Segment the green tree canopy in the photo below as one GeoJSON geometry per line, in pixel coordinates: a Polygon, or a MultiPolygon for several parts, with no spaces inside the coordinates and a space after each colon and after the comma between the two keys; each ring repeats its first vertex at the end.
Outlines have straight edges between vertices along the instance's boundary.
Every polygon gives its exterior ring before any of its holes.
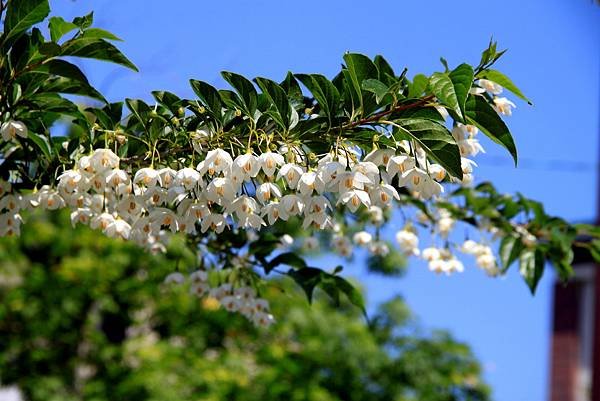
{"type": "Polygon", "coordinates": [[[177,259],[181,270],[189,269],[194,258],[179,258],[179,252],[185,249],[176,240],[165,255],[153,257],[134,245],[103,237],[83,225],[71,230],[67,215],[54,212],[32,216],[19,238],[5,238],[0,241],[0,381],[4,384],[16,384],[30,401],[107,400],[303,400],[325,401],[342,400],[429,400],[433,401],[489,400],[489,388],[482,382],[480,366],[466,345],[456,341],[445,331],[428,331],[420,328],[401,298],[395,298],[381,305],[366,324],[358,311],[345,302],[339,309],[319,291],[310,307],[285,279],[269,282],[261,295],[271,300],[278,322],[269,329],[256,329],[245,319],[224,310],[214,298],[199,298],[189,294],[190,284],[165,283],[164,278],[174,271],[177,259]]]}

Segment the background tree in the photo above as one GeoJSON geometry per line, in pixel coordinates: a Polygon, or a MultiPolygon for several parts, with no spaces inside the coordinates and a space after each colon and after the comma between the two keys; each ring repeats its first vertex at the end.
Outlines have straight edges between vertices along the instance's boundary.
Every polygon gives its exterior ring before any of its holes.
{"type": "Polygon", "coordinates": [[[482,380],[480,367],[467,345],[456,341],[445,331],[429,331],[421,329],[400,297],[379,306],[366,325],[358,310],[345,303],[337,307],[319,291],[311,307],[286,280],[275,281],[263,295],[270,300],[279,321],[269,329],[257,329],[239,315],[228,313],[211,297],[201,299],[189,294],[190,284],[164,283],[177,262],[181,270],[188,267],[195,261],[177,236],[165,255],[151,256],[138,247],[123,241],[106,238],[81,225],[73,231],[66,215],[54,212],[33,215],[19,238],[5,238],[0,241],[0,380],[4,384],[16,384],[28,400],[205,400],[435,400],[489,400],[489,390],[482,380]]]}

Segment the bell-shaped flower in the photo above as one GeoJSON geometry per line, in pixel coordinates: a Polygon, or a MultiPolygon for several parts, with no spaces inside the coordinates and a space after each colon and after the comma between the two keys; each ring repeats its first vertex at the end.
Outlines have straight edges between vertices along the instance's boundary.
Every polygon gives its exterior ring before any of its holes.
{"type": "Polygon", "coordinates": [[[119,215],[130,218],[137,218],[142,214],[144,210],[142,202],[135,196],[127,196],[122,198],[117,205],[116,209],[119,215]]]}
{"type": "Polygon", "coordinates": [[[329,200],[323,195],[315,196],[306,199],[304,212],[305,214],[316,213],[326,212],[328,208],[331,210],[333,209],[329,200]]]}
{"type": "Polygon", "coordinates": [[[105,230],[108,226],[110,224],[114,221],[115,221],[115,217],[111,214],[105,212],[95,216],[91,219],[90,223],[90,227],[93,229],[98,229],[105,230]]]}
{"type": "Polygon", "coordinates": [[[325,190],[325,184],[315,171],[310,171],[302,174],[298,183],[298,190],[302,196],[309,196],[315,191],[321,195],[325,190]]]}
{"type": "Polygon", "coordinates": [[[48,186],[43,186],[37,194],[34,206],[38,206],[43,209],[48,210],[55,210],[65,207],[65,200],[61,197],[57,191],[52,189],[48,186]]]}
{"type": "Polygon", "coordinates": [[[256,200],[246,195],[242,195],[236,199],[230,204],[226,208],[228,214],[236,214],[239,219],[242,219],[246,216],[260,211],[260,207],[256,200]]]}
{"type": "Polygon", "coordinates": [[[261,229],[262,226],[266,226],[266,224],[262,218],[258,214],[250,213],[251,214],[246,214],[242,216],[238,215],[239,220],[238,224],[242,227],[247,228],[252,228],[257,230],[261,229]]]}
{"type": "Polygon", "coordinates": [[[235,189],[232,183],[230,178],[226,177],[217,177],[212,180],[209,184],[206,189],[205,195],[207,200],[214,202],[220,205],[224,202],[228,203],[233,201],[235,199],[236,193],[235,189]]]}
{"type": "Polygon", "coordinates": [[[439,182],[443,180],[446,176],[447,172],[446,171],[441,165],[437,164],[432,164],[428,166],[428,170],[431,177],[437,181],[439,182]]]}
{"type": "Polygon", "coordinates": [[[10,121],[2,123],[0,127],[0,133],[4,141],[10,141],[15,140],[17,136],[24,138],[27,138],[28,134],[28,130],[26,126],[23,122],[19,121],[10,120],[10,121]]]}
{"type": "Polygon", "coordinates": [[[320,229],[324,229],[328,227],[332,227],[333,225],[331,217],[324,211],[319,213],[305,213],[304,215],[303,228],[306,229],[312,226],[320,229]]]}
{"type": "Polygon", "coordinates": [[[106,178],[106,183],[109,187],[113,188],[117,188],[121,184],[129,185],[131,181],[129,175],[126,171],[117,168],[107,173],[106,178]]]}
{"type": "Polygon", "coordinates": [[[339,175],[343,173],[346,169],[344,165],[336,161],[331,161],[322,164],[319,168],[318,176],[323,182],[325,184],[331,186],[338,184],[339,175]]]}
{"type": "Polygon", "coordinates": [[[308,251],[315,251],[319,249],[319,242],[318,238],[312,236],[304,239],[302,245],[303,248],[308,251]]]}
{"type": "Polygon", "coordinates": [[[199,172],[191,168],[183,168],[177,172],[175,179],[175,185],[182,186],[188,191],[192,189],[198,185],[200,180],[201,180],[201,176],[199,172]]]}
{"type": "Polygon", "coordinates": [[[340,195],[337,204],[345,204],[352,213],[356,212],[357,209],[362,205],[368,208],[371,206],[371,200],[367,192],[361,190],[355,189],[351,189],[340,195]]]}
{"type": "Polygon", "coordinates": [[[207,172],[212,175],[216,173],[219,173],[229,169],[233,163],[232,157],[225,150],[221,149],[215,149],[208,152],[205,160],[198,165],[197,170],[203,175],[207,172]]]}
{"type": "Polygon", "coordinates": [[[373,255],[378,256],[384,256],[388,255],[390,251],[387,243],[383,241],[372,241],[368,248],[370,253],[373,255]]]}
{"type": "Polygon", "coordinates": [[[112,150],[104,148],[99,148],[101,149],[96,149],[90,157],[90,163],[93,168],[96,172],[102,172],[118,168],[119,164],[119,158],[112,150]]]}
{"type": "Polygon", "coordinates": [[[108,225],[104,230],[105,235],[112,238],[116,238],[129,239],[130,234],[131,230],[131,226],[125,221],[121,219],[116,219],[108,225]]]}
{"type": "Polygon", "coordinates": [[[375,163],[367,161],[363,161],[355,164],[352,168],[352,172],[359,173],[369,178],[369,183],[374,183],[378,182],[380,178],[380,174],[379,169],[375,163]]]}
{"type": "Polygon", "coordinates": [[[85,224],[86,225],[90,223],[90,221],[94,214],[89,208],[78,208],[70,214],[70,218],[72,226],[75,227],[77,223],[81,224],[85,224]]]}
{"type": "Polygon", "coordinates": [[[146,204],[150,206],[158,206],[165,205],[167,202],[168,194],[167,190],[158,186],[150,188],[144,192],[143,197],[146,201],[146,204]]]}
{"type": "Polygon", "coordinates": [[[390,204],[393,199],[399,200],[400,198],[398,193],[396,189],[391,185],[383,183],[379,185],[374,187],[369,191],[371,199],[377,204],[382,206],[386,206],[390,204]]]}
{"type": "Polygon", "coordinates": [[[200,203],[193,203],[187,208],[186,215],[188,217],[192,217],[196,220],[200,220],[202,219],[210,214],[210,210],[206,204],[200,203]]]}
{"type": "Polygon", "coordinates": [[[381,149],[376,149],[372,151],[364,157],[363,162],[373,162],[376,166],[387,167],[390,160],[395,154],[396,150],[391,148],[385,148],[381,149]]]}
{"type": "Polygon", "coordinates": [[[222,233],[223,231],[228,225],[224,215],[217,213],[211,213],[202,219],[201,226],[201,232],[204,233],[209,229],[210,229],[218,234],[222,233]]]}
{"type": "Polygon", "coordinates": [[[292,194],[284,195],[280,201],[282,211],[291,216],[295,216],[301,214],[304,209],[304,201],[298,195],[292,194]]]}
{"type": "Polygon", "coordinates": [[[396,241],[400,247],[401,251],[407,255],[419,255],[419,250],[418,248],[419,240],[416,234],[412,231],[408,229],[404,229],[396,232],[396,241]]]}
{"type": "Polygon", "coordinates": [[[267,177],[272,177],[274,174],[277,167],[283,165],[285,162],[284,158],[281,154],[272,152],[265,152],[259,156],[259,160],[260,166],[264,172],[267,177]]]}
{"type": "Polygon", "coordinates": [[[496,110],[499,114],[507,115],[505,116],[511,116],[512,114],[512,108],[516,108],[516,105],[511,101],[504,97],[496,97],[493,99],[495,111],[496,110]]]}
{"type": "Polygon", "coordinates": [[[428,199],[435,195],[437,195],[443,191],[443,187],[439,183],[435,181],[423,170],[417,167],[415,167],[402,174],[398,184],[401,186],[406,186],[424,199],[428,199]]]}
{"type": "Polygon", "coordinates": [[[485,153],[484,149],[477,139],[464,139],[466,140],[458,141],[457,143],[460,153],[462,157],[470,156],[474,156],[480,153],[485,153]]]}
{"type": "Polygon", "coordinates": [[[150,168],[143,168],[137,171],[134,177],[134,183],[139,185],[143,185],[149,188],[159,185],[161,185],[161,181],[159,171],[153,168],[149,167],[150,168]]]}
{"type": "Polygon", "coordinates": [[[259,162],[257,157],[250,153],[246,153],[238,156],[234,161],[232,168],[238,171],[242,172],[245,181],[249,180],[257,175],[259,171],[261,166],[259,162]]]}
{"type": "Polygon", "coordinates": [[[477,85],[484,89],[488,92],[493,95],[497,95],[501,93],[503,91],[503,87],[500,85],[492,81],[485,79],[480,79],[477,81],[477,85]]]}
{"type": "Polygon", "coordinates": [[[394,176],[398,175],[400,176],[415,166],[415,159],[408,155],[399,155],[391,157],[386,167],[386,171],[388,174],[390,179],[394,178],[394,176]]]}
{"type": "Polygon", "coordinates": [[[157,172],[160,178],[160,182],[163,187],[168,189],[172,186],[175,181],[177,175],[177,171],[171,168],[167,167],[160,169],[157,172]]]}
{"type": "Polygon", "coordinates": [[[174,233],[178,231],[178,219],[176,215],[172,210],[165,208],[155,208],[149,215],[150,220],[152,224],[153,231],[158,232],[161,228],[165,227],[174,233]]]}
{"type": "Polygon", "coordinates": [[[370,185],[374,182],[368,177],[362,173],[358,171],[344,171],[339,177],[338,190],[341,195],[353,189],[364,190],[366,185],[370,185]]]}
{"type": "Polygon", "coordinates": [[[357,245],[362,246],[366,246],[371,243],[372,239],[372,235],[369,233],[365,231],[359,231],[353,235],[353,242],[357,245]]]}
{"type": "Polygon", "coordinates": [[[58,178],[59,182],[57,187],[62,188],[67,192],[73,192],[77,190],[87,191],[89,189],[89,185],[81,185],[87,181],[80,171],[76,170],[65,170],[58,178]]]}
{"type": "Polygon", "coordinates": [[[274,198],[281,198],[282,194],[278,186],[271,182],[267,182],[260,184],[256,190],[256,198],[264,204],[268,202],[274,198]]]}
{"type": "Polygon", "coordinates": [[[20,198],[20,195],[16,194],[9,194],[0,198],[0,213],[3,209],[10,213],[17,213],[21,208],[22,202],[20,198]]]}
{"type": "Polygon", "coordinates": [[[299,166],[295,164],[291,163],[287,163],[280,168],[276,178],[278,180],[283,177],[287,184],[288,188],[292,189],[296,189],[301,176],[305,171],[299,166]]]}
{"type": "Polygon", "coordinates": [[[0,215],[0,237],[7,236],[19,236],[21,232],[20,229],[23,221],[19,213],[4,213],[0,215]]]}
{"type": "Polygon", "coordinates": [[[271,226],[279,219],[286,221],[289,217],[289,216],[283,207],[281,203],[277,202],[271,202],[263,207],[262,210],[261,215],[267,217],[267,220],[271,226]]]}

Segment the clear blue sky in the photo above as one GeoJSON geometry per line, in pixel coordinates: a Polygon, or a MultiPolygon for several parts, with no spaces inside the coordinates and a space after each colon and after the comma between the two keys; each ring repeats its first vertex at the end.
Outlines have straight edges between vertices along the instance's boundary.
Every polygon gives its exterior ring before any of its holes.
{"type": "MultiPolygon", "coordinates": [[[[399,70],[408,65],[410,76],[418,72],[430,73],[440,68],[438,56],[445,56],[453,66],[463,61],[478,62],[481,51],[492,35],[508,52],[498,67],[513,79],[535,103],[534,108],[517,101],[518,108],[509,123],[515,135],[522,162],[516,170],[503,150],[488,144],[488,154],[479,157],[478,176],[494,181],[503,191],[518,191],[545,202],[547,210],[573,220],[591,220],[595,214],[599,125],[600,73],[599,69],[600,9],[589,0],[419,1],[384,0],[376,2],[343,0],[312,2],[256,1],[50,0],[55,14],[71,17],[95,10],[97,25],[109,29],[126,40],[120,47],[142,70],[138,75],[121,68],[88,62],[82,64],[94,84],[113,101],[125,96],[147,98],[152,89],[165,89],[184,96],[193,96],[187,82],[192,77],[223,85],[218,71],[231,70],[250,76],[282,78],[288,70],[332,74],[339,69],[342,55],[347,50],[373,55],[382,54],[399,70]]],[[[393,280],[370,277],[367,282],[371,302],[379,302],[401,292],[425,326],[448,328],[460,339],[469,342],[486,367],[485,377],[493,387],[496,401],[544,401],[547,393],[552,276],[546,274],[535,297],[531,297],[515,269],[506,279],[489,279],[469,263],[465,273],[448,278],[431,275],[421,262],[412,264],[405,279],[393,280]]]]}

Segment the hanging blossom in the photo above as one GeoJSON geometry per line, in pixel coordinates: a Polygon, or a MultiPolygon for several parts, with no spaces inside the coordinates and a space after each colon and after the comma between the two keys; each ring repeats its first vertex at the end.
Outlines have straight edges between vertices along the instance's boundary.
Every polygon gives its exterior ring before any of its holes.
{"type": "MultiPolygon", "coordinates": [[[[451,132],[460,150],[463,178],[459,181],[449,175],[442,166],[429,159],[424,150],[414,141],[397,142],[397,148],[376,148],[364,156],[357,147],[342,142],[329,152],[319,157],[308,156],[301,147],[288,144],[262,152],[253,149],[237,154],[223,148],[209,148],[213,134],[207,127],[197,130],[190,138],[193,148],[200,156],[200,163],[175,170],[165,165],[158,168],[152,165],[134,170],[109,148],[99,148],[79,158],[72,168],[60,173],[54,186],[43,186],[32,193],[22,194],[13,189],[13,182],[0,180],[0,236],[19,235],[22,222],[21,211],[37,207],[49,210],[70,208],[72,225],[84,224],[101,231],[107,236],[132,241],[153,253],[166,251],[170,234],[179,232],[191,235],[211,233],[217,235],[226,230],[261,230],[282,221],[297,219],[303,228],[311,232],[326,230],[334,233],[327,248],[344,257],[352,257],[354,245],[365,248],[371,255],[386,256],[390,251],[389,245],[379,239],[378,230],[388,219],[395,205],[402,205],[399,189],[422,201],[443,199],[449,185],[470,185],[473,180],[474,157],[484,152],[475,126],[456,123],[451,132]],[[368,229],[350,234],[339,212],[366,216],[374,232],[368,229]]],[[[263,302],[247,294],[248,290],[229,288],[209,289],[206,280],[198,280],[199,273],[192,277],[192,292],[201,295],[212,294],[228,310],[239,311],[258,324],[265,325],[273,320],[263,302]]],[[[428,248],[419,250],[419,232],[409,223],[395,235],[399,251],[407,256],[419,256],[427,260],[431,271],[448,274],[463,271],[463,265],[448,248],[428,248]]],[[[476,257],[476,264],[490,274],[497,274],[496,260],[490,248],[483,245],[475,246],[467,241],[460,250],[476,257]]],[[[496,84],[482,79],[477,82],[481,88],[493,95],[497,113],[510,115],[515,104],[497,96],[502,89],[496,84]]],[[[13,141],[28,135],[27,127],[21,121],[7,121],[0,128],[3,141],[13,141]]],[[[433,230],[443,239],[447,238],[456,224],[450,212],[440,208],[433,230]]],[[[317,236],[309,236],[297,244],[305,250],[316,251],[323,245],[317,236]]],[[[280,249],[291,247],[295,240],[290,235],[281,238],[280,249]]],[[[176,274],[166,280],[170,282],[183,282],[183,278],[176,274]]],[[[535,237],[524,235],[527,241],[534,241],[535,237]]],[[[415,221],[423,223],[422,216],[415,221]]]]}

